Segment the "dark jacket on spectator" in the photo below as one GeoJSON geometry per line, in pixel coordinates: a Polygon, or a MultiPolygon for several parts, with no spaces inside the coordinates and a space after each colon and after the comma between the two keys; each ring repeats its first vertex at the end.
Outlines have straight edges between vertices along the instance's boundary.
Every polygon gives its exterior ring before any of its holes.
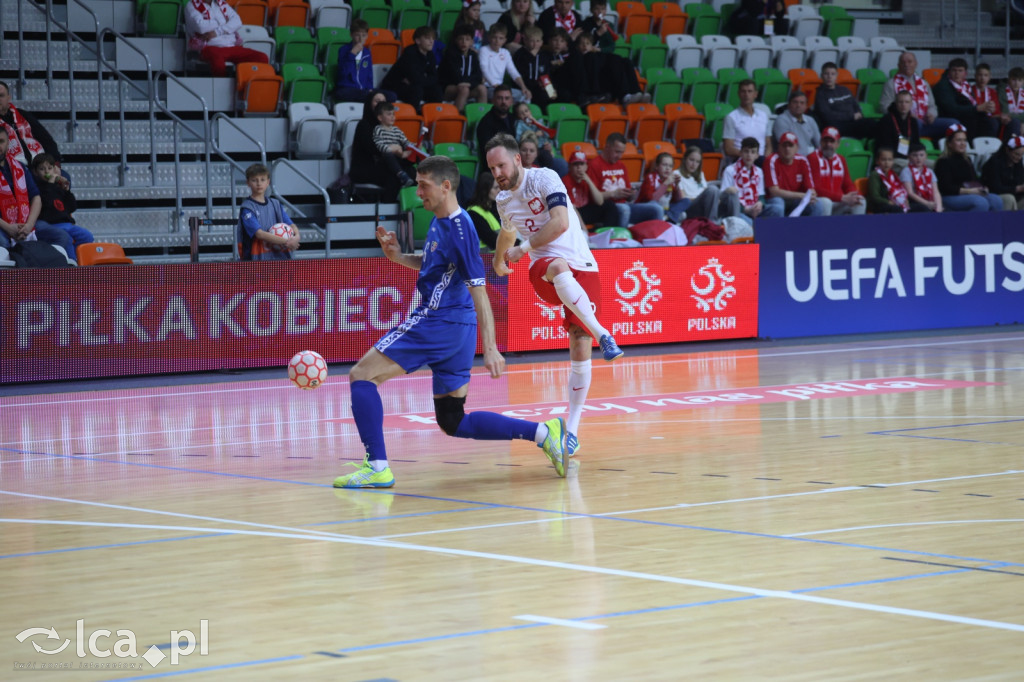
{"type": "Polygon", "coordinates": [[[451,43],[446,49],[443,56],[439,72],[439,83],[443,87],[467,82],[472,88],[482,83],[482,75],[479,56],[475,50],[471,49],[464,56],[455,44],[451,43]]]}
{"type": "Polygon", "coordinates": [[[985,162],[982,169],[982,183],[994,194],[1007,194],[1018,196],[1017,187],[1024,184],[1024,163],[1009,164],[1005,146],[985,162]]]}
{"type": "Polygon", "coordinates": [[[967,156],[958,154],[953,154],[946,156],[942,156],[936,161],[934,169],[937,178],[939,191],[942,196],[958,196],[965,183],[974,182],[978,180],[973,164],[967,156]]]}
{"type": "Polygon", "coordinates": [[[42,204],[39,219],[51,224],[75,222],[71,215],[77,208],[75,197],[71,191],[65,189],[56,182],[38,181],[37,185],[42,204]]]}
{"type": "Polygon", "coordinates": [[[905,119],[901,119],[894,102],[883,116],[879,119],[876,130],[876,147],[886,146],[892,148],[895,158],[907,159],[907,154],[898,153],[898,143],[900,137],[906,137],[911,144],[920,142],[919,121],[911,115],[905,119]]]}

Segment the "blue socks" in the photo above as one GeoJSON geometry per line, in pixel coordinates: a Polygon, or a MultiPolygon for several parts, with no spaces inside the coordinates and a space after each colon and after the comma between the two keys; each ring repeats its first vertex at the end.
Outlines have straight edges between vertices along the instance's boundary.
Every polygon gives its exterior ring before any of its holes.
{"type": "Polygon", "coordinates": [[[534,441],[538,425],[537,423],[505,416],[497,413],[484,411],[478,411],[466,414],[460,423],[455,435],[460,438],[483,440],[505,440],[520,439],[534,441]]]}
{"type": "Polygon", "coordinates": [[[376,385],[369,381],[355,381],[350,384],[350,388],[352,403],[351,410],[361,439],[369,456],[369,460],[377,460],[386,461],[387,458],[383,432],[383,404],[376,385]]]}

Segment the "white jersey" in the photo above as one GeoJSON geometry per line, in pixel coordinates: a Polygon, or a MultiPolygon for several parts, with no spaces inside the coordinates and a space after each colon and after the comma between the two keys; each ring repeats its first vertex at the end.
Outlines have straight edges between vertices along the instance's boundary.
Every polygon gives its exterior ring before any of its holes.
{"type": "Polygon", "coordinates": [[[546,257],[559,257],[565,259],[573,269],[581,271],[598,271],[597,263],[589,248],[586,233],[575,210],[569,202],[566,187],[554,171],[546,168],[523,169],[523,178],[518,189],[502,191],[497,195],[496,200],[503,230],[514,231],[524,240],[528,239],[551,221],[550,208],[563,205],[569,212],[569,228],[554,241],[530,251],[533,262],[546,257]]]}

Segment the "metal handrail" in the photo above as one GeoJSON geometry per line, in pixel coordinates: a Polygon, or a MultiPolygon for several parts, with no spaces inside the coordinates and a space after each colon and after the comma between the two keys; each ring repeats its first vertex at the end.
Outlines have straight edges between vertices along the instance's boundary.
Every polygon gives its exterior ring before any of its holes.
{"type": "MultiPolygon", "coordinates": [[[[146,96],[149,104],[150,136],[151,141],[155,141],[155,109],[156,93],[154,89],[153,71],[151,62],[147,54],[132,43],[122,34],[108,27],[103,29],[97,34],[96,45],[96,56],[100,66],[106,66],[117,75],[119,84],[118,88],[119,118],[121,129],[120,141],[123,173],[127,170],[127,155],[124,137],[125,124],[124,89],[119,83],[125,82],[146,96]],[[146,65],[146,77],[147,89],[143,89],[132,79],[123,74],[116,66],[109,63],[102,53],[103,38],[107,35],[114,36],[115,49],[118,39],[142,56],[146,65]]],[[[156,153],[155,144],[150,144],[151,177],[152,185],[156,186],[156,153]]],[[[98,86],[101,93],[100,101],[102,104],[102,69],[98,68],[98,86]]],[[[100,119],[105,118],[101,107],[100,119]]],[[[47,0],[48,4],[53,0],[47,0]]]]}
{"type": "MultiPolygon", "coordinates": [[[[177,207],[179,208],[176,218],[176,229],[181,230],[180,219],[183,212],[182,208],[180,162],[180,146],[178,136],[179,128],[183,127],[195,136],[204,141],[204,159],[206,191],[207,216],[212,218],[212,175],[211,153],[212,140],[209,111],[209,107],[204,98],[185,84],[179,77],[164,69],[159,72],[154,79],[153,87],[158,88],[160,76],[175,81],[182,89],[193,96],[201,103],[203,110],[202,124],[203,128],[201,132],[197,131],[160,101],[155,102],[161,112],[172,120],[175,124],[174,130],[175,182],[177,207]]],[[[218,155],[233,163],[235,162],[217,149],[218,155]]],[[[234,191],[231,187],[232,201],[234,200],[234,191]]]]}
{"type": "MultiPolygon", "coordinates": [[[[267,157],[264,143],[251,135],[246,131],[233,119],[229,117],[221,111],[213,116],[213,121],[229,124],[250,141],[254,142],[259,151],[261,163],[265,166],[267,165],[267,157]]],[[[233,167],[244,175],[244,170],[241,165],[221,150],[212,133],[209,137],[210,143],[215,151],[230,162],[233,167]]],[[[236,205],[236,196],[233,190],[231,193],[231,205],[234,212],[236,205]]]]}
{"type": "MultiPolygon", "coordinates": [[[[280,165],[284,165],[288,167],[301,178],[317,190],[324,200],[325,210],[330,206],[330,197],[326,190],[315,180],[310,177],[287,158],[282,157],[273,161],[273,168],[276,169],[280,165]]],[[[331,258],[331,248],[329,236],[325,228],[312,221],[309,225],[324,235],[325,241],[325,257],[331,258]]],[[[296,207],[284,197],[280,195],[274,190],[272,185],[270,194],[279,200],[296,214],[302,217],[308,217],[301,210],[296,207]]]]}

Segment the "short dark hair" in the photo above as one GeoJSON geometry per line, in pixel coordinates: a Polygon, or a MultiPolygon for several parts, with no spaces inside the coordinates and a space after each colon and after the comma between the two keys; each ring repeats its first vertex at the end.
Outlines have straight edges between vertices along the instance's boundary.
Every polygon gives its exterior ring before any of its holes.
{"type": "Polygon", "coordinates": [[[918,142],[911,142],[908,148],[908,155],[916,152],[923,151],[927,151],[927,149],[922,143],[918,142]]]}
{"type": "Polygon", "coordinates": [[[883,146],[876,147],[874,158],[876,161],[880,157],[881,153],[887,151],[895,156],[895,150],[890,146],[883,146]]]}
{"type": "Polygon", "coordinates": [[[1020,67],[1014,67],[1009,70],[1008,75],[1008,79],[1024,80],[1024,68],[1020,67]]]}
{"type": "Polygon", "coordinates": [[[988,71],[991,72],[991,68],[989,64],[987,63],[981,62],[983,63],[978,63],[975,67],[975,71],[981,70],[983,69],[988,71]]]}
{"type": "Polygon", "coordinates": [[[460,24],[454,28],[451,37],[450,44],[454,44],[455,40],[460,37],[465,36],[475,37],[475,30],[472,25],[463,23],[465,24],[460,24]]]}
{"type": "Polygon", "coordinates": [[[740,80],[737,84],[737,90],[745,86],[750,85],[754,86],[756,91],[757,87],[757,83],[753,79],[748,78],[740,80]]]}
{"type": "Polygon", "coordinates": [[[800,97],[807,98],[807,93],[799,89],[795,89],[790,92],[786,103],[790,103],[794,100],[800,97]]]}
{"type": "Polygon", "coordinates": [[[247,181],[254,177],[262,175],[269,177],[270,174],[267,166],[261,163],[255,163],[246,168],[245,174],[247,181]]]}
{"type": "Polygon", "coordinates": [[[947,69],[951,69],[955,67],[961,67],[967,70],[968,65],[965,59],[957,57],[950,60],[948,64],[947,69]]]}
{"type": "Polygon", "coordinates": [[[32,157],[31,166],[33,171],[37,171],[44,163],[48,163],[54,166],[58,166],[58,163],[54,157],[47,153],[42,153],[32,157]]]}
{"type": "Polygon", "coordinates": [[[502,83],[495,87],[492,96],[500,91],[506,91],[510,93],[512,92],[512,88],[506,84],[502,83]]]}
{"type": "Polygon", "coordinates": [[[351,21],[350,29],[350,33],[357,31],[363,31],[368,33],[370,28],[369,23],[365,20],[360,18],[356,18],[351,21]]]}
{"type": "Polygon", "coordinates": [[[833,69],[838,71],[838,65],[833,62],[827,62],[822,65],[821,70],[823,72],[827,69],[833,69]]]}
{"type": "Polygon", "coordinates": [[[1,86],[5,89],[9,95],[11,91],[9,86],[7,82],[5,81],[0,81],[0,86],[1,86]]]}
{"type": "Polygon", "coordinates": [[[457,165],[448,157],[435,155],[427,158],[419,162],[417,166],[417,174],[430,176],[436,183],[441,184],[447,180],[450,184],[453,192],[458,188],[460,180],[460,173],[457,165]]]}
{"type": "Polygon", "coordinates": [[[512,155],[520,153],[519,145],[514,136],[506,133],[499,133],[490,138],[486,143],[484,149],[485,155],[495,148],[502,147],[506,149],[512,155]]]}
{"type": "Polygon", "coordinates": [[[624,135],[617,132],[613,132],[606,137],[605,143],[605,147],[613,143],[619,143],[626,144],[626,139],[624,135]]]}
{"type": "Polygon", "coordinates": [[[495,35],[501,34],[507,36],[508,31],[506,26],[502,23],[496,22],[488,29],[487,34],[488,37],[495,35]]]}
{"type": "Polygon", "coordinates": [[[655,165],[660,165],[663,158],[670,158],[673,162],[673,168],[675,165],[675,160],[672,154],[667,152],[662,152],[656,155],[655,161],[655,165]]]}
{"type": "Polygon", "coordinates": [[[416,28],[413,35],[413,39],[417,40],[423,37],[427,37],[436,38],[436,30],[432,26],[428,25],[424,25],[416,28]]]}
{"type": "Polygon", "coordinates": [[[387,101],[378,103],[374,109],[374,115],[378,117],[387,112],[395,110],[395,106],[391,103],[387,101]]]}
{"type": "Polygon", "coordinates": [[[746,137],[741,140],[740,146],[741,150],[755,148],[760,150],[760,142],[756,138],[752,137],[746,137]]]}

